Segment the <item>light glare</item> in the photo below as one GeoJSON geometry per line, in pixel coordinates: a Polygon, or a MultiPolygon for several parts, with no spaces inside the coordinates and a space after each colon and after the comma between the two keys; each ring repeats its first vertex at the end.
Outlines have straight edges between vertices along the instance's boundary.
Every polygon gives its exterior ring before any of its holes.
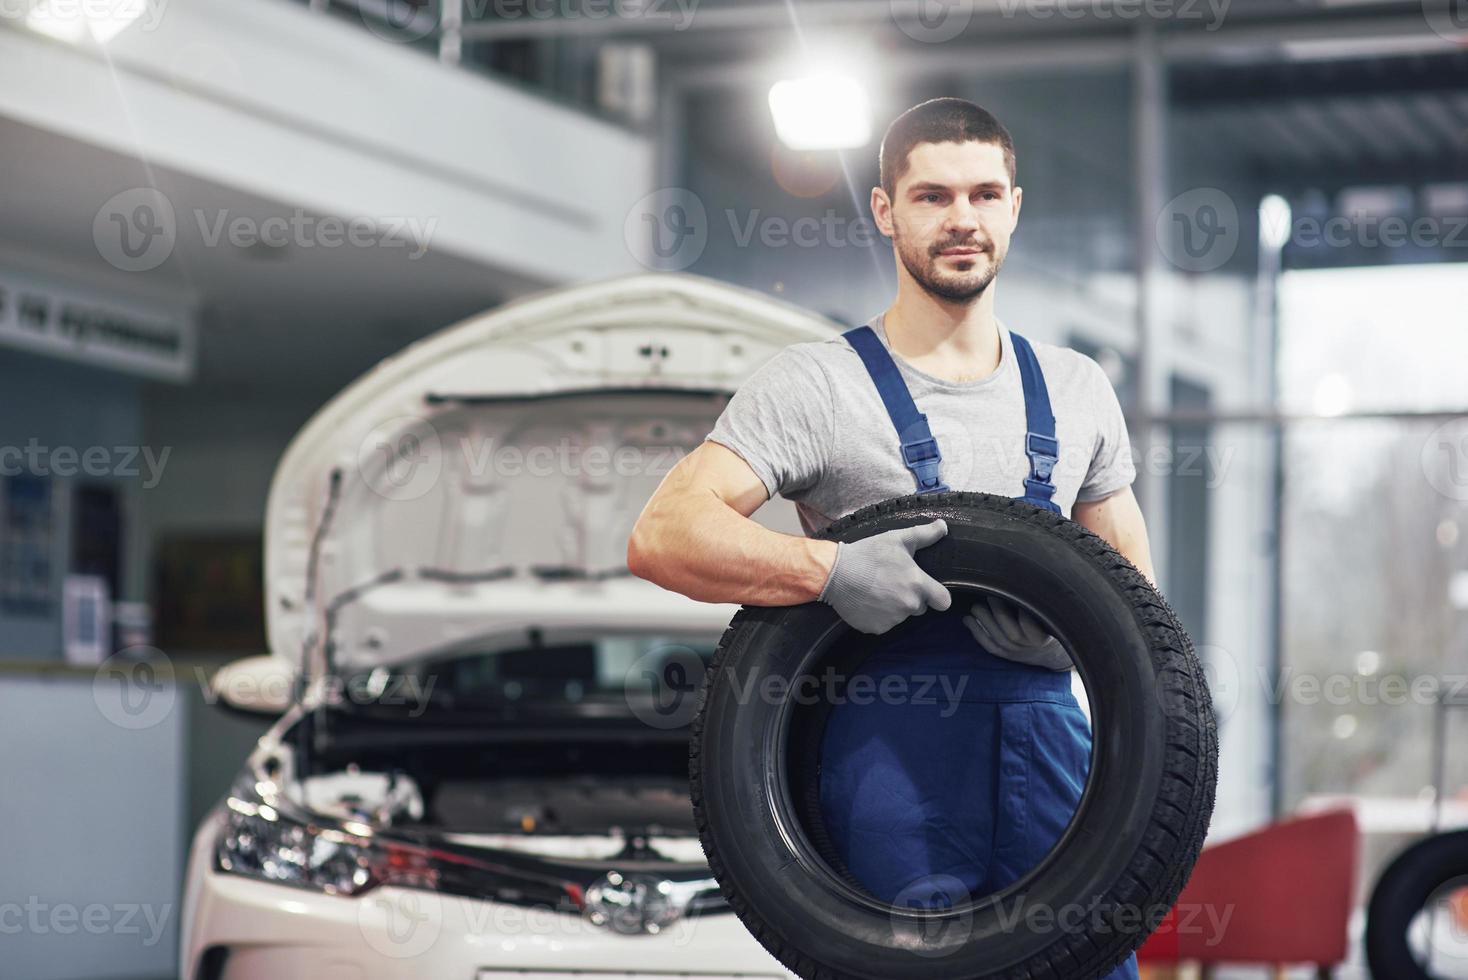
{"type": "Polygon", "coordinates": [[[795,150],[850,149],[866,145],[871,140],[871,119],[867,94],[859,82],[849,76],[835,73],[818,73],[774,83],[769,94],[769,102],[777,135],[786,146],[795,150]]]}

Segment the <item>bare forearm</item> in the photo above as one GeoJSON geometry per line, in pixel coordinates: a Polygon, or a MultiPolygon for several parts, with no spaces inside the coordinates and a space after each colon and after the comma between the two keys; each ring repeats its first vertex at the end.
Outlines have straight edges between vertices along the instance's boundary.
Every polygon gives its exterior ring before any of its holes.
{"type": "Polygon", "coordinates": [[[651,502],[635,527],[628,548],[629,569],[638,576],[699,601],[778,606],[804,603],[818,598],[835,559],[836,542],[821,541],[775,532],[736,511],[710,491],[694,491],[670,496],[651,502]]]}
{"type": "Polygon", "coordinates": [[[1076,521],[1101,536],[1134,565],[1156,588],[1156,577],[1151,555],[1149,538],[1144,519],[1132,491],[1128,488],[1101,500],[1090,502],[1076,502],[1071,514],[1076,521]]]}

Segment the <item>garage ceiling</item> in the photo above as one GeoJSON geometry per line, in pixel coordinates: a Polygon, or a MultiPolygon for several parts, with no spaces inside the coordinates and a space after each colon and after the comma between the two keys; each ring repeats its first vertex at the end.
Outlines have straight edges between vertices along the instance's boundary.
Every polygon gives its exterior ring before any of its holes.
{"type": "Polygon", "coordinates": [[[327,394],[413,339],[540,285],[434,249],[413,260],[404,248],[235,247],[222,240],[211,246],[199,227],[198,212],[212,225],[220,215],[254,217],[293,216],[295,205],[254,196],[9,120],[0,119],[0,212],[0,257],[37,273],[53,272],[130,294],[193,298],[200,303],[202,329],[196,389],[224,398],[276,393],[327,394]],[[179,235],[172,255],[159,269],[138,273],[122,273],[105,262],[93,241],[93,220],[108,198],[129,188],[156,186],[174,204],[179,235]]]}

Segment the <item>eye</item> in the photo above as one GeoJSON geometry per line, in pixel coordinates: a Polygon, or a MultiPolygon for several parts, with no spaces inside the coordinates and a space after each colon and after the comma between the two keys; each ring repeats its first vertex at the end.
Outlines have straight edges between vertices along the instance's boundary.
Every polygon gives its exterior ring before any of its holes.
{"type": "Polygon", "coordinates": [[[929,199],[936,200],[939,196],[934,192],[927,192],[922,195],[919,200],[923,202],[929,201],[929,199]]]}

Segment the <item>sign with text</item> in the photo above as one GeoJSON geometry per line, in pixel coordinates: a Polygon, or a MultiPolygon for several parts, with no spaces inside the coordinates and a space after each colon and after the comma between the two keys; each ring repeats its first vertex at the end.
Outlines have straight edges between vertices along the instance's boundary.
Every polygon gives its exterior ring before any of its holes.
{"type": "Polygon", "coordinates": [[[163,380],[185,382],[193,376],[196,353],[196,322],[193,314],[106,295],[97,292],[54,284],[0,269],[0,344],[163,380]]]}

